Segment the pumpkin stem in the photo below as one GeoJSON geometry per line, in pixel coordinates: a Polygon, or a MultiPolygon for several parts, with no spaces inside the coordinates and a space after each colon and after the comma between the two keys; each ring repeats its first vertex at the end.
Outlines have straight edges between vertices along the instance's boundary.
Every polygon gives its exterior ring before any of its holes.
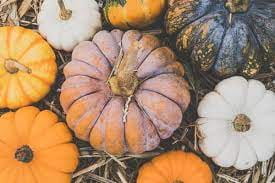
{"type": "Polygon", "coordinates": [[[59,13],[60,19],[65,21],[70,19],[72,15],[72,11],[70,9],[66,9],[65,5],[63,0],[58,0],[58,4],[60,9],[60,15],[59,13]]]}
{"type": "Polygon", "coordinates": [[[227,0],[225,4],[225,6],[231,14],[232,13],[244,13],[244,12],[248,11],[250,4],[250,0],[227,0]]]}
{"type": "Polygon", "coordinates": [[[126,97],[133,95],[139,83],[138,77],[136,76],[137,60],[137,54],[140,47],[138,43],[138,41],[134,42],[129,50],[122,59],[120,63],[119,60],[116,65],[113,67],[115,67],[114,76],[111,76],[109,80],[108,81],[113,94],[126,97]]]}
{"type": "Polygon", "coordinates": [[[7,59],[6,61],[5,59],[4,66],[7,72],[11,73],[9,74],[14,74],[18,72],[19,71],[20,71],[30,74],[32,72],[31,69],[20,63],[12,59],[7,59]]]}
{"type": "Polygon", "coordinates": [[[247,115],[243,114],[238,114],[240,115],[237,115],[233,122],[233,125],[236,131],[241,132],[245,132],[249,130],[251,125],[250,126],[251,121],[249,117],[247,115]]]}
{"type": "Polygon", "coordinates": [[[15,155],[15,159],[19,161],[24,163],[28,163],[32,161],[33,157],[33,152],[31,148],[27,145],[23,145],[23,146],[16,150],[15,155]]]}

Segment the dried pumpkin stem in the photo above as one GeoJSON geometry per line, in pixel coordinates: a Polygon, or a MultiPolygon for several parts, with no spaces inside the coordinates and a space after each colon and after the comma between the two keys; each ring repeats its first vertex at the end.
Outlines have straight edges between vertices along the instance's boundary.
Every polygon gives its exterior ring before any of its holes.
{"type": "Polygon", "coordinates": [[[247,12],[250,6],[250,0],[227,0],[225,4],[225,6],[231,14],[232,13],[242,13],[247,12]]]}
{"type": "Polygon", "coordinates": [[[28,163],[32,161],[33,157],[33,152],[31,148],[27,145],[23,145],[23,146],[16,150],[15,155],[15,159],[19,161],[24,163],[28,163]]]}
{"type": "Polygon", "coordinates": [[[129,97],[129,96],[133,95],[139,83],[138,77],[136,76],[137,60],[137,55],[139,48],[139,46],[138,41],[133,43],[133,44],[129,50],[124,56],[115,71],[114,70],[115,75],[110,78],[108,82],[113,93],[113,94],[125,97],[129,97]]]}
{"type": "Polygon", "coordinates": [[[6,61],[5,59],[4,66],[7,72],[11,73],[9,74],[14,74],[18,72],[19,71],[21,71],[27,73],[31,74],[30,73],[32,72],[31,69],[20,63],[12,59],[7,59],[6,61]]]}
{"type": "Polygon", "coordinates": [[[72,15],[72,11],[70,9],[66,9],[65,5],[63,0],[58,0],[58,4],[60,9],[60,15],[59,13],[60,19],[66,21],[64,20],[68,20],[70,19],[72,15]]]}
{"type": "Polygon", "coordinates": [[[236,131],[241,132],[245,132],[249,130],[251,125],[250,126],[251,121],[249,117],[247,115],[243,114],[238,114],[240,115],[237,115],[233,122],[233,125],[236,131]]]}

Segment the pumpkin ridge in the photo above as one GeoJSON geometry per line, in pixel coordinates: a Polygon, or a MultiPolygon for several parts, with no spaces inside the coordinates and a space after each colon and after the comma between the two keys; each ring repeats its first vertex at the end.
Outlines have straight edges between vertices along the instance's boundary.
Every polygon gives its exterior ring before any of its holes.
{"type": "MultiPolygon", "coordinates": [[[[67,172],[59,170],[49,165],[46,160],[42,159],[38,160],[37,159],[35,160],[37,164],[37,162],[40,164],[42,164],[47,167],[47,169],[49,168],[54,170],[55,171],[60,172],[65,174],[69,174],[67,175],[71,174],[71,172],[67,172]]],[[[40,152],[47,149],[56,147],[57,146],[64,145],[62,144],[66,145],[64,144],[71,144],[67,142],[64,142],[64,143],[53,145],[55,146],[48,147],[45,149],[43,149],[35,152],[40,152]]],[[[37,183],[39,183],[38,181],[37,183]]]]}
{"type": "Polygon", "coordinates": [[[105,56],[105,58],[108,62],[111,68],[113,68],[113,64],[111,62],[103,52],[99,47],[93,40],[92,43],[94,43],[94,44],[102,55],[104,58],[105,56]]]}
{"type": "MultiPolygon", "coordinates": [[[[35,166],[42,166],[40,165],[44,166],[45,169],[58,172],[61,173],[69,175],[71,175],[71,172],[66,172],[58,170],[55,168],[49,165],[44,161],[38,160],[37,159],[35,164],[38,164],[35,166]]],[[[39,181],[36,182],[39,183],[39,181]]]]}
{"type": "Polygon", "coordinates": [[[94,80],[100,81],[102,81],[97,78],[94,78],[94,77],[87,75],[81,74],[79,75],[72,75],[68,77],[65,78],[67,79],[79,76],[86,77],[87,77],[94,80]]]}
{"type": "Polygon", "coordinates": [[[67,108],[69,108],[67,109],[71,108],[72,105],[76,103],[74,102],[77,102],[77,100],[82,99],[84,97],[97,93],[101,91],[102,90],[95,90],[97,91],[90,92],[86,94],[78,96],[67,108]]]}
{"type": "MultiPolygon", "coordinates": [[[[202,22],[198,22],[198,24],[197,25],[193,25],[196,27],[198,28],[194,28],[198,30],[202,28],[203,24],[209,22],[207,21],[211,21],[212,19],[220,17],[222,20],[223,18],[223,22],[225,22],[224,17],[224,15],[220,14],[223,12],[213,12],[215,13],[210,13],[206,15],[203,16],[205,17],[201,17],[206,19],[202,20],[202,22]]],[[[195,35],[194,33],[195,39],[191,49],[193,49],[194,45],[195,45],[199,42],[197,42],[198,40],[198,36],[200,35],[197,35],[201,32],[197,32],[195,35]]],[[[190,25],[191,27],[191,24],[196,22],[196,21],[200,21],[198,20],[195,21],[190,24],[186,26],[186,27],[190,25]]],[[[224,27],[224,31],[225,33],[228,28],[227,26],[225,29],[224,27]]],[[[218,24],[217,26],[219,26],[218,24]]],[[[223,40],[222,38],[221,40],[223,40]]]]}
{"type": "Polygon", "coordinates": [[[220,54],[220,51],[224,42],[224,39],[227,33],[228,29],[229,28],[225,29],[224,30],[221,40],[221,41],[218,48],[216,52],[217,54],[215,56],[213,64],[214,66],[217,61],[220,54]]]}
{"type": "Polygon", "coordinates": [[[167,74],[168,75],[169,74],[177,76],[181,76],[180,77],[182,76],[173,72],[164,72],[159,74],[158,72],[156,75],[156,73],[143,79],[140,81],[140,85],[141,85],[148,80],[152,79],[161,75],[166,75],[167,74]]]}
{"type": "Polygon", "coordinates": [[[254,148],[251,143],[246,136],[242,136],[242,137],[246,142],[248,145],[253,151],[253,152],[255,155],[257,159],[258,162],[258,157],[255,149],[254,148]]]}
{"type": "MultiPolygon", "coordinates": [[[[75,61],[83,63],[89,66],[90,67],[94,68],[96,70],[103,75],[105,75],[101,72],[103,71],[101,71],[96,67],[82,60],[73,58],[73,63],[75,61]]],[[[96,80],[103,81],[101,79],[86,75],[82,75],[85,76],[86,76],[96,80]]],[[[67,77],[65,78],[67,79],[71,77],[71,76],[67,77]]],[[[75,75],[78,76],[83,74],[77,74],[79,75],[75,75]]]]}
{"type": "Polygon", "coordinates": [[[250,33],[251,31],[251,34],[254,38],[255,39],[258,46],[259,47],[265,51],[266,52],[261,43],[259,39],[258,40],[258,36],[256,36],[256,34],[254,30],[251,26],[250,22],[245,22],[247,23],[247,27],[249,31],[250,33]]]}
{"type": "Polygon", "coordinates": [[[31,76],[39,80],[46,85],[49,86],[51,85],[51,83],[45,80],[39,76],[33,73],[31,73],[31,76]]]}
{"type": "Polygon", "coordinates": [[[166,183],[170,183],[169,178],[166,177],[166,175],[165,177],[163,173],[154,162],[154,161],[151,160],[150,162],[152,167],[153,167],[155,171],[157,171],[160,176],[161,174],[161,178],[162,177],[168,182],[166,183]]]}
{"type": "Polygon", "coordinates": [[[23,51],[21,53],[18,57],[18,59],[17,59],[20,64],[20,61],[25,54],[33,47],[38,44],[44,42],[44,40],[42,38],[38,37],[36,39],[31,42],[33,43],[29,43],[31,44],[23,51]]]}
{"type": "MultiPolygon", "coordinates": [[[[16,43],[18,43],[22,38],[23,37],[24,37],[27,30],[28,29],[24,29],[20,27],[16,27],[16,28],[10,30],[17,31],[16,30],[20,29],[20,31],[19,35],[16,39],[16,40],[13,41],[16,43]]],[[[8,54],[10,57],[10,47],[12,38],[11,40],[10,35],[8,35],[9,43],[8,50],[9,50],[8,54]]],[[[13,31],[9,31],[11,32],[13,31]]]]}
{"type": "MultiPolygon", "coordinates": [[[[183,25],[181,23],[181,26],[176,29],[178,30],[174,31],[172,32],[174,33],[170,33],[170,31],[168,31],[166,26],[165,26],[166,28],[165,28],[168,34],[170,34],[170,35],[179,33],[181,29],[182,29],[199,20],[205,16],[209,15],[211,14],[209,8],[208,9],[205,13],[200,16],[199,16],[195,19],[191,21],[187,24],[183,25]]],[[[168,22],[168,18],[167,20],[168,17],[167,14],[168,16],[168,12],[165,17],[165,22],[168,22]]]]}
{"type": "Polygon", "coordinates": [[[147,88],[143,88],[139,90],[142,91],[146,91],[158,94],[164,97],[165,98],[166,98],[177,105],[180,109],[183,114],[184,112],[182,108],[179,103],[165,95],[161,93],[154,90],[146,89],[147,88]]]}
{"type": "MultiPolygon", "coordinates": [[[[92,124],[91,126],[92,123],[90,123],[87,129],[88,133],[84,135],[89,136],[90,136],[90,134],[96,124],[98,120],[102,114],[105,108],[109,103],[111,99],[111,97],[104,105],[102,109],[97,117],[93,123],[93,126],[92,124]]],[[[74,122],[73,129],[75,129],[76,125],[80,123],[79,122],[89,114],[90,111],[91,113],[91,110],[87,110],[82,116],[83,117],[79,118],[75,123],[74,122]]]]}
{"type": "Polygon", "coordinates": [[[11,33],[12,27],[8,26],[5,28],[7,29],[6,38],[6,42],[7,54],[9,58],[10,56],[10,49],[11,45],[10,47],[11,33]]]}
{"type": "MultiPolygon", "coordinates": [[[[194,57],[194,55],[196,55],[195,51],[194,53],[195,47],[195,46],[199,46],[199,44],[202,44],[208,40],[210,36],[212,36],[215,32],[216,34],[215,30],[216,32],[215,28],[216,30],[217,28],[218,27],[222,24],[217,24],[215,27],[214,25],[211,32],[208,32],[207,37],[206,37],[202,40],[200,42],[197,40],[196,39],[196,44],[193,45],[192,48],[193,46],[191,53],[190,52],[190,57],[194,59],[193,60],[199,62],[194,64],[201,64],[200,61],[202,60],[195,60],[194,57]]],[[[215,64],[216,60],[216,58],[214,58],[212,62],[213,63],[209,65],[207,70],[208,70],[215,64]]],[[[223,37],[222,35],[222,40],[221,38],[220,44],[221,44],[223,37]]],[[[219,45],[218,50],[219,52],[219,47],[221,47],[221,45],[219,45]]],[[[201,68],[203,68],[200,65],[198,66],[201,68]]],[[[217,57],[216,54],[215,57],[217,57]]],[[[214,16],[213,18],[215,18],[214,16]]]]}
{"type": "Polygon", "coordinates": [[[35,182],[36,183],[38,183],[38,181],[33,172],[32,167],[31,165],[27,165],[26,167],[27,167],[33,178],[35,182]]]}
{"type": "Polygon", "coordinates": [[[157,128],[153,122],[149,115],[138,101],[135,96],[134,98],[132,99],[136,102],[137,106],[142,113],[143,116],[148,119],[148,120],[154,128],[160,140],[161,139],[162,139],[157,128]]]}
{"type": "Polygon", "coordinates": [[[107,106],[110,102],[112,98],[110,98],[104,105],[101,111],[100,112],[100,113],[97,117],[93,124],[94,125],[91,125],[92,123],[89,124],[88,129],[89,132],[88,132],[87,136],[91,136],[90,135],[93,129],[97,123],[100,117],[107,106]]]}
{"type": "MultiPolygon", "coordinates": [[[[20,62],[21,64],[28,65],[29,68],[30,66],[30,68],[34,65],[39,65],[44,63],[42,62],[52,62],[55,58],[53,57],[54,58],[48,57],[50,58],[43,59],[36,61],[36,60],[32,62],[30,62],[24,63],[20,62]]],[[[47,64],[45,63],[43,64],[47,64]]]]}
{"type": "Polygon", "coordinates": [[[3,93],[5,93],[3,97],[2,98],[4,102],[3,103],[7,105],[7,101],[8,95],[10,89],[8,88],[10,88],[10,84],[11,76],[9,76],[7,82],[8,84],[7,85],[6,92],[3,93]]]}
{"type": "Polygon", "coordinates": [[[141,66],[152,53],[159,48],[160,48],[162,47],[157,47],[153,49],[148,53],[148,54],[141,62],[138,66],[136,70],[140,70],[139,69],[141,66]]]}
{"type": "Polygon", "coordinates": [[[28,102],[33,102],[33,101],[27,94],[24,89],[22,85],[21,80],[18,79],[18,77],[16,77],[17,83],[22,92],[22,93],[24,96],[25,97],[30,101],[28,102]]]}
{"type": "MultiPolygon", "coordinates": [[[[41,95],[39,93],[34,86],[30,83],[27,84],[30,85],[33,91],[38,95],[41,95]]],[[[18,78],[20,81],[22,85],[22,80],[20,79],[23,77],[18,77],[18,78]]],[[[48,84],[47,87],[49,88],[48,84]]],[[[24,86],[22,86],[22,87],[23,87],[24,86]]],[[[32,99],[32,101],[33,101],[33,100],[32,99]]]]}

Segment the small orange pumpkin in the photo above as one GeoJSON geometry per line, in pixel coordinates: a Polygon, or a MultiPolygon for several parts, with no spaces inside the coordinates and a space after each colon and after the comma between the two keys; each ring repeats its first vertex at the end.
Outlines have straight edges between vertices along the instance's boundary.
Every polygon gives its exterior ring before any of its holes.
{"type": "Polygon", "coordinates": [[[142,28],[147,26],[153,23],[162,13],[165,7],[166,1],[164,0],[111,0],[107,0],[105,5],[104,8],[104,14],[107,21],[114,26],[123,29],[138,28],[142,28]]]}
{"type": "Polygon", "coordinates": [[[66,79],[61,88],[60,102],[65,112],[68,125],[80,139],[90,141],[91,145],[97,149],[106,151],[112,154],[121,154],[129,151],[135,153],[140,153],[154,149],[158,146],[160,139],[165,139],[171,136],[174,131],[179,127],[182,121],[183,113],[189,105],[190,99],[187,82],[183,78],[184,70],[181,64],[177,62],[175,54],[168,48],[162,46],[157,38],[151,35],[142,35],[139,31],[132,30],[125,32],[118,30],[114,30],[110,32],[106,31],[100,31],[94,36],[93,41],[86,41],[79,44],[74,50],[72,54],[72,61],[68,63],[64,69],[66,79]]]}
{"type": "Polygon", "coordinates": [[[137,180],[137,183],[212,183],[212,174],[210,169],[208,165],[204,162],[197,156],[194,154],[181,151],[171,151],[160,155],[156,157],[151,161],[145,164],[140,168],[137,180]]]}
{"type": "Polygon", "coordinates": [[[3,183],[50,183],[71,183],[71,174],[76,168],[78,164],[78,151],[76,146],[69,142],[72,140],[72,136],[65,123],[59,122],[57,116],[50,111],[46,110],[40,112],[38,108],[30,106],[28,107],[24,107],[14,112],[10,112],[3,114],[0,118],[0,182],[3,183]]]}
{"type": "Polygon", "coordinates": [[[55,60],[55,55],[53,51],[46,41],[37,33],[19,26],[8,26],[6,27],[0,27],[0,108],[10,108],[12,109],[22,107],[38,101],[46,95],[49,91],[51,86],[55,80],[57,70],[57,66],[55,60]]]}

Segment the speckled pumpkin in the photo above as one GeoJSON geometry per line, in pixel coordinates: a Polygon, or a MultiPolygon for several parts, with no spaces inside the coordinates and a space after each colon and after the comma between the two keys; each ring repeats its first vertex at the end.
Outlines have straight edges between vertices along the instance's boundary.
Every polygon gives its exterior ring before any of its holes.
{"type": "Polygon", "coordinates": [[[177,62],[174,54],[169,48],[161,46],[159,40],[155,37],[151,35],[142,35],[139,31],[132,30],[125,32],[118,30],[109,31],[102,31],[97,33],[91,42],[88,41],[80,43],[74,50],[72,54],[72,61],[68,63],[64,69],[66,80],[62,86],[60,99],[62,107],[67,115],[67,122],[69,126],[79,138],[90,142],[91,145],[97,149],[106,151],[112,154],[121,154],[128,151],[135,153],[140,153],[151,150],[157,147],[161,139],[165,139],[171,136],[174,131],[179,127],[182,120],[182,114],[186,109],[190,101],[188,86],[186,82],[183,78],[184,70],[181,64],[177,62]]]}
{"type": "Polygon", "coordinates": [[[0,108],[10,108],[12,109],[22,107],[38,101],[46,95],[49,91],[51,86],[55,80],[57,69],[54,52],[45,40],[37,33],[19,26],[9,26],[5,27],[0,27],[0,108]]]}
{"type": "Polygon", "coordinates": [[[160,155],[156,157],[149,162],[146,163],[140,168],[137,180],[137,183],[212,183],[212,174],[210,169],[208,165],[204,162],[197,156],[194,154],[181,151],[171,151],[160,155]]]}
{"type": "Polygon", "coordinates": [[[114,26],[123,29],[138,28],[142,28],[147,26],[153,23],[162,13],[165,7],[166,1],[167,0],[111,0],[107,0],[105,5],[104,8],[104,14],[107,21],[114,26]]]}
{"type": "Polygon", "coordinates": [[[72,136],[66,124],[58,121],[58,117],[52,112],[47,110],[41,111],[35,107],[30,106],[21,108],[15,112],[7,112],[0,117],[0,183],[71,183],[71,175],[78,165],[78,151],[76,146],[71,143],[72,136]]]}
{"type": "Polygon", "coordinates": [[[185,54],[190,55],[192,62],[198,66],[200,70],[205,71],[213,70],[218,76],[226,76],[238,73],[251,77],[258,73],[265,60],[274,61],[275,53],[275,23],[274,19],[275,5],[275,1],[265,0],[169,0],[170,6],[166,16],[166,29],[169,34],[177,34],[177,46],[178,50],[185,54]]]}

